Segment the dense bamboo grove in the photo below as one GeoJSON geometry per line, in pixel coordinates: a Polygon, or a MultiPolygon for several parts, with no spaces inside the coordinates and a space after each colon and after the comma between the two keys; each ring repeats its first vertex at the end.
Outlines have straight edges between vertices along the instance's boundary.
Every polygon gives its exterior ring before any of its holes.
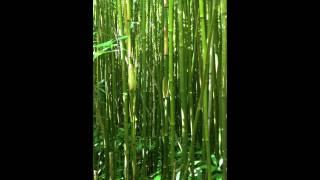
{"type": "Polygon", "coordinates": [[[226,0],[93,0],[93,42],[94,50],[93,54],[94,82],[94,152],[93,156],[94,176],[96,180],[123,179],[127,180],[152,179],[186,179],[227,180],[227,117],[226,113],[227,87],[227,9],[226,0]]]}

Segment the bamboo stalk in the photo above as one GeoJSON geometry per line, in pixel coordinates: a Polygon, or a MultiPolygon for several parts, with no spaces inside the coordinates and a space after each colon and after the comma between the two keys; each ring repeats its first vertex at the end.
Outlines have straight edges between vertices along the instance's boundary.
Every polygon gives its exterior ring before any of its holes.
{"type": "Polygon", "coordinates": [[[145,177],[147,175],[146,172],[146,140],[146,125],[147,121],[146,106],[146,96],[147,86],[146,59],[146,11],[144,10],[145,8],[146,0],[142,1],[142,16],[141,27],[142,49],[142,63],[141,67],[142,71],[141,79],[142,85],[142,134],[143,140],[142,157],[143,161],[142,166],[142,173],[145,177]]]}
{"type": "Polygon", "coordinates": [[[171,172],[169,176],[172,177],[169,179],[173,179],[175,176],[173,169],[175,162],[175,134],[175,89],[174,84],[175,86],[173,74],[174,75],[173,53],[173,15],[174,11],[173,6],[173,0],[169,0],[169,4],[168,9],[169,7],[168,15],[169,19],[168,23],[168,27],[169,53],[169,84],[170,104],[170,133],[169,140],[170,146],[169,159],[169,170],[171,170],[171,172]]]}
{"type": "Polygon", "coordinates": [[[222,146],[223,168],[223,180],[227,180],[227,123],[226,108],[227,80],[227,63],[226,65],[227,57],[227,0],[221,0],[221,15],[222,35],[222,57],[221,62],[220,89],[219,97],[220,101],[219,111],[220,119],[222,126],[221,125],[222,146]]]}
{"type": "MultiPolygon", "coordinates": [[[[120,57],[122,69],[122,89],[124,114],[123,116],[124,128],[124,158],[125,156],[124,163],[124,178],[125,180],[129,180],[129,150],[128,131],[128,124],[129,112],[128,93],[127,74],[127,67],[124,55],[121,46],[123,47],[122,42],[120,45],[121,51],[120,49],[121,55],[120,57]]],[[[121,0],[118,0],[118,9],[119,27],[119,34],[122,35],[122,17],[121,0]]],[[[125,21],[125,27],[127,33],[128,31],[128,23],[129,22],[125,21]]],[[[126,6],[125,7],[125,15],[127,15],[126,6]]],[[[127,46],[127,49],[129,49],[129,46],[127,46]]]]}
{"type": "Polygon", "coordinates": [[[182,133],[181,131],[182,137],[182,164],[183,164],[181,172],[182,172],[182,177],[184,177],[184,173],[186,172],[187,152],[186,154],[187,148],[187,140],[188,142],[187,135],[187,131],[186,127],[187,121],[187,113],[186,115],[187,109],[187,98],[185,82],[185,77],[184,46],[184,39],[183,32],[184,34],[183,23],[183,2],[184,1],[180,0],[178,2],[178,10],[177,8],[178,14],[178,20],[179,40],[179,81],[180,100],[181,106],[181,113],[182,133]]]}
{"type": "MultiPolygon", "coordinates": [[[[204,151],[207,154],[203,153],[206,157],[207,171],[207,180],[211,180],[211,162],[210,157],[209,130],[208,123],[209,125],[208,116],[208,111],[207,85],[202,86],[204,87],[203,100],[203,113],[204,133],[204,139],[205,147],[204,151]]],[[[206,58],[207,50],[206,28],[204,27],[206,26],[205,21],[204,2],[203,0],[199,0],[199,12],[201,33],[202,51],[202,56],[204,69],[208,66],[208,62],[206,58]]],[[[204,80],[207,79],[208,74],[204,74],[203,77],[204,75],[203,83],[205,84],[209,83],[208,82],[204,80]]]]}
{"type": "Polygon", "coordinates": [[[169,143],[168,141],[169,127],[168,100],[169,95],[168,90],[168,77],[169,71],[168,73],[169,68],[169,64],[168,51],[169,53],[168,44],[169,46],[168,37],[168,0],[163,0],[163,21],[164,21],[163,25],[164,29],[163,28],[164,34],[164,66],[163,85],[162,83],[163,90],[162,90],[164,101],[164,139],[163,137],[164,144],[163,161],[163,165],[162,169],[163,169],[162,177],[164,177],[164,179],[168,179],[169,174],[168,169],[169,167],[167,166],[169,161],[168,160],[168,152],[169,143]]]}

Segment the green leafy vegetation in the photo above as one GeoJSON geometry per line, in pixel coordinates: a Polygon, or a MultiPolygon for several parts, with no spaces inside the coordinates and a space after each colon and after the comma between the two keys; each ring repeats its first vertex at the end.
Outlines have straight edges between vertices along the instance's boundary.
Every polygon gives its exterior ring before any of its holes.
{"type": "Polygon", "coordinates": [[[94,176],[95,180],[105,180],[122,179],[127,180],[166,179],[184,179],[227,180],[227,62],[227,13],[226,0],[93,0],[93,73],[94,105],[93,110],[94,129],[93,152],[94,176]]]}

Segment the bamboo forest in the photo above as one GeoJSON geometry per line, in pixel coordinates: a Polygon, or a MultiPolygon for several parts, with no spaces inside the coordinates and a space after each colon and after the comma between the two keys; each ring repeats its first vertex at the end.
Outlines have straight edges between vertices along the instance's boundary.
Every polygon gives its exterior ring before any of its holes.
{"type": "Polygon", "coordinates": [[[94,96],[93,119],[93,175],[95,180],[147,180],[151,179],[174,180],[197,179],[210,180],[227,180],[227,4],[226,0],[93,0],[93,82],[94,96]]]}

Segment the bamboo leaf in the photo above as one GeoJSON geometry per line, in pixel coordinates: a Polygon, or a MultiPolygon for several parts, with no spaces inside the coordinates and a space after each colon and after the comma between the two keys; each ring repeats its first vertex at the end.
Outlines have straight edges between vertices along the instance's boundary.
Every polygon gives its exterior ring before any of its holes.
{"type": "Polygon", "coordinates": [[[213,179],[216,180],[222,180],[222,174],[218,173],[220,174],[217,174],[213,175],[213,179]]]}
{"type": "Polygon", "coordinates": [[[97,48],[104,47],[112,47],[113,41],[114,40],[112,40],[102,43],[101,42],[100,44],[93,46],[97,48]]]}
{"type": "Polygon", "coordinates": [[[116,39],[118,40],[124,40],[128,38],[128,36],[121,36],[116,39]]]}
{"type": "Polygon", "coordinates": [[[215,164],[213,165],[218,166],[217,160],[214,154],[211,155],[212,164],[215,164]]]}
{"type": "Polygon", "coordinates": [[[157,175],[154,179],[155,180],[161,180],[161,175],[157,175]]]}
{"type": "Polygon", "coordinates": [[[94,52],[93,55],[94,57],[93,58],[94,60],[98,58],[100,56],[106,52],[100,51],[96,51],[98,52],[94,52]]]}
{"type": "Polygon", "coordinates": [[[221,167],[223,163],[223,159],[221,158],[219,161],[219,167],[221,167]]]}

